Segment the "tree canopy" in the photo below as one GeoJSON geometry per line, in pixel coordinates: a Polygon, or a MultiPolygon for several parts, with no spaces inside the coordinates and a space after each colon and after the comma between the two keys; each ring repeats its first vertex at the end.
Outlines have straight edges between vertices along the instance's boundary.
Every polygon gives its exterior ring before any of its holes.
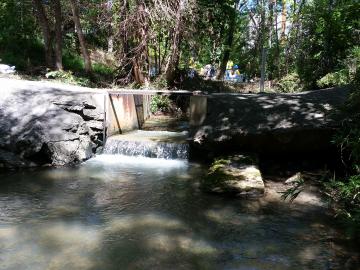
{"type": "Polygon", "coordinates": [[[275,81],[286,91],[295,85],[304,89],[312,89],[348,83],[353,78],[360,61],[360,2],[352,0],[257,0],[253,1],[241,0],[212,1],[208,0],[89,0],[3,0],[0,6],[0,57],[4,63],[14,65],[23,72],[37,72],[45,67],[51,70],[69,70],[75,72],[95,73],[99,71],[105,76],[110,75],[112,81],[119,84],[127,84],[131,83],[146,84],[154,77],[162,78],[170,86],[177,81],[181,73],[189,69],[191,61],[197,70],[209,63],[216,68],[218,79],[222,79],[229,59],[239,66],[239,70],[249,78],[259,78],[261,74],[261,65],[263,61],[265,79],[275,81]]]}

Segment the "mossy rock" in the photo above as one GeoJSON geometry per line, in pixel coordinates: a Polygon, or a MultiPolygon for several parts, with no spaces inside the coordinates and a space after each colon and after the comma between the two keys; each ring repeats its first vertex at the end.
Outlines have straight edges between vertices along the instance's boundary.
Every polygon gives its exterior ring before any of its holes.
{"type": "Polygon", "coordinates": [[[244,155],[236,155],[217,159],[211,164],[211,165],[206,176],[202,179],[201,184],[202,189],[208,192],[222,194],[229,194],[237,196],[258,196],[264,194],[264,183],[260,172],[257,165],[257,158],[252,156],[244,155]]]}

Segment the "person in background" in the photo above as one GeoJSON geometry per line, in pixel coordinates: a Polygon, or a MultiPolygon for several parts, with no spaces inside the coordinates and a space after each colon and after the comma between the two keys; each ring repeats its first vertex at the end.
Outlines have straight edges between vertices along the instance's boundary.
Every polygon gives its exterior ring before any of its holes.
{"type": "Polygon", "coordinates": [[[232,70],[234,64],[233,61],[230,60],[227,62],[225,76],[225,80],[229,80],[231,79],[230,77],[232,70]]]}
{"type": "Polygon", "coordinates": [[[230,80],[235,82],[239,82],[240,80],[240,74],[239,70],[238,65],[234,65],[232,70],[231,71],[230,76],[230,80]]]}
{"type": "Polygon", "coordinates": [[[193,57],[191,57],[189,63],[189,72],[188,74],[190,78],[194,78],[195,77],[196,69],[196,65],[195,61],[193,57]]]}
{"type": "Polygon", "coordinates": [[[213,79],[215,77],[216,73],[216,69],[214,65],[211,65],[210,72],[209,70],[209,75],[210,79],[213,79]]]}

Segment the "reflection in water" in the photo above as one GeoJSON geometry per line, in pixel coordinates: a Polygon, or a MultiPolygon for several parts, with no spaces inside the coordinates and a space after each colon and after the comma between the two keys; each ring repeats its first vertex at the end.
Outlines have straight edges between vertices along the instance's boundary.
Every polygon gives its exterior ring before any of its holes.
{"type": "Polygon", "coordinates": [[[325,213],[325,208],[313,194],[301,195],[312,203],[289,205],[281,201],[278,194],[270,191],[263,199],[252,201],[232,200],[201,193],[198,188],[198,180],[203,172],[201,166],[178,160],[168,160],[102,155],[76,168],[49,169],[5,174],[1,175],[0,194],[0,269],[212,269],[342,269],[344,262],[354,253],[325,213]]]}

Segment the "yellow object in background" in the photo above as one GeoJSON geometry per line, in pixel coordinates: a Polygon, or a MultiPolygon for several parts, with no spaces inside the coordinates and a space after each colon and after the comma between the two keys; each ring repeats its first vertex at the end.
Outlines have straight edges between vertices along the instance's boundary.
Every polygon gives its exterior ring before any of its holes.
{"type": "Polygon", "coordinates": [[[191,69],[195,69],[196,67],[196,65],[193,57],[191,57],[189,62],[189,66],[191,69]]]}
{"type": "Polygon", "coordinates": [[[233,61],[229,60],[227,63],[226,69],[229,70],[231,70],[232,69],[234,64],[233,61]]]}

